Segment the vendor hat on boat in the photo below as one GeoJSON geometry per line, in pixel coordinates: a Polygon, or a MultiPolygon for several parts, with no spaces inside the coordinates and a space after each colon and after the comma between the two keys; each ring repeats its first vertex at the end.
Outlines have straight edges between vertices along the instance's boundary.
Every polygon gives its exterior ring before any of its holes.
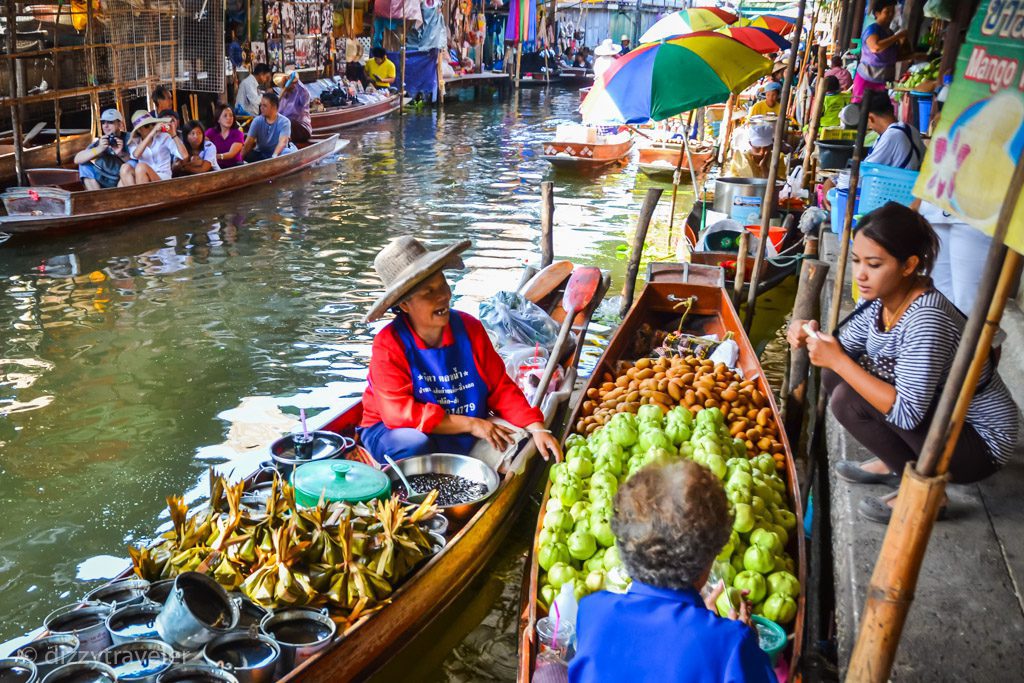
{"type": "Polygon", "coordinates": [[[545,427],[543,412],[529,404],[521,389],[512,380],[480,321],[468,314],[450,309],[452,293],[443,270],[464,268],[460,254],[470,246],[468,239],[433,251],[411,235],[395,238],[376,257],[373,265],[384,286],[384,293],[374,302],[364,320],[374,322],[391,309],[397,317],[377,333],[372,346],[367,388],[363,396],[363,416],[358,432],[362,443],[378,462],[385,462],[384,454],[396,460],[435,452],[468,454],[481,439],[500,452],[517,443],[517,429],[529,433],[544,458],[560,454],[558,443],[545,427]],[[493,422],[490,417],[500,417],[513,428],[493,422]]]}

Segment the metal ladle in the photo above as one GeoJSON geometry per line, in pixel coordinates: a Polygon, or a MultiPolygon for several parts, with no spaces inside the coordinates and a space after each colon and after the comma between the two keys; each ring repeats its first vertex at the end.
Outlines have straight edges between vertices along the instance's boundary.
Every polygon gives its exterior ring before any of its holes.
{"type": "Polygon", "coordinates": [[[402,471],[391,457],[384,453],[384,458],[397,474],[399,478],[402,482],[407,492],[406,502],[410,504],[416,504],[420,503],[426,499],[428,493],[417,493],[406,478],[402,471]]]}

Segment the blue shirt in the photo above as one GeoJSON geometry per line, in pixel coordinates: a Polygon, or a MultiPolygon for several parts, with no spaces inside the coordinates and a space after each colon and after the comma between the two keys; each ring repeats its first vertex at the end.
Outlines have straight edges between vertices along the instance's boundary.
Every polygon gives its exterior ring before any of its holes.
{"type": "MultiPolygon", "coordinates": [[[[277,146],[281,135],[291,137],[291,121],[279,113],[273,124],[268,123],[264,116],[260,115],[255,117],[250,125],[249,136],[256,138],[256,149],[269,155],[273,153],[277,146]]],[[[283,152],[291,151],[292,146],[290,142],[283,152]]]]}
{"type": "Polygon", "coordinates": [[[776,683],[776,678],[767,656],[759,647],[756,632],[741,622],[722,618],[707,609],[698,591],[659,588],[634,581],[626,595],[600,591],[580,600],[577,622],[577,652],[569,667],[569,680],[573,683],[609,682],[702,683],[776,683]]]}

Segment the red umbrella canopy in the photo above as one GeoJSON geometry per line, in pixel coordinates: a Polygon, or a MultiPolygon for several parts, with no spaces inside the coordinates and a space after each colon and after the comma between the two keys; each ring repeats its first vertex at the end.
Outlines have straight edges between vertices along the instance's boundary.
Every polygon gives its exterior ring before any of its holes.
{"type": "Polygon", "coordinates": [[[724,34],[754,50],[763,54],[769,54],[789,49],[792,46],[790,42],[774,31],[759,27],[730,27],[719,28],[717,32],[724,34]]]}

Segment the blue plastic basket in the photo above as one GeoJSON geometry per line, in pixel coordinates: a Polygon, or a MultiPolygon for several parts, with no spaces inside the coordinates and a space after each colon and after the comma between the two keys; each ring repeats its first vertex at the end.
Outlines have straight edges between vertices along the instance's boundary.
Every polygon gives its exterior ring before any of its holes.
{"type": "Polygon", "coordinates": [[[861,166],[861,173],[859,185],[860,195],[857,211],[863,215],[891,201],[908,206],[915,200],[912,190],[917,180],[918,172],[878,164],[864,163],[861,166]]]}

